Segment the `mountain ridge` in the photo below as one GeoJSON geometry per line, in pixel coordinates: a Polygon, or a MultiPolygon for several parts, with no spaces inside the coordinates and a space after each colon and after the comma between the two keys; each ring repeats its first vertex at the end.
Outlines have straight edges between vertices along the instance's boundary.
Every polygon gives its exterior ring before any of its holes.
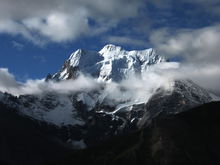
{"type": "Polygon", "coordinates": [[[4,94],[0,92],[0,102],[9,108],[16,109],[19,114],[33,119],[40,122],[45,122],[65,132],[63,137],[59,137],[63,142],[76,149],[83,149],[97,144],[102,141],[113,137],[116,135],[120,135],[144,128],[156,117],[161,113],[174,114],[178,113],[211,101],[212,99],[208,92],[189,80],[181,80],[165,79],[165,81],[158,79],[161,75],[157,75],[150,69],[157,65],[162,65],[170,62],[166,62],[164,57],[157,55],[153,49],[148,49],[140,51],[127,51],[119,47],[112,45],[108,45],[98,52],[94,52],[83,50],[76,50],[67,60],[61,70],[43,82],[45,87],[55,86],[53,88],[43,89],[41,93],[26,94],[17,96],[13,96],[9,94],[4,94]],[[79,86],[83,84],[95,83],[96,88],[87,89],[79,86]],[[77,90],[73,91],[62,92],[58,91],[74,85],[77,90]],[[58,86],[58,90],[54,89],[58,86]]]}
{"type": "Polygon", "coordinates": [[[55,80],[62,80],[75,78],[79,75],[78,71],[96,78],[100,81],[119,81],[123,79],[136,74],[137,73],[141,73],[147,70],[150,65],[156,64],[165,61],[165,58],[156,54],[156,53],[152,48],[148,49],[127,51],[122,48],[123,47],[113,45],[109,44],[105,46],[98,52],[94,51],[89,51],[81,49],[77,50],[71,54],[68,60],[66,60],[61,70],[53,75],[51,78],[55,80]]]}

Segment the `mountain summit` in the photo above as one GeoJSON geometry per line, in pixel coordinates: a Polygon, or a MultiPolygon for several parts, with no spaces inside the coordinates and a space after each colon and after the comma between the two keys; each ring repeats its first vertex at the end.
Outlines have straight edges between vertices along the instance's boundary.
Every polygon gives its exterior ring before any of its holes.
{"type": "Polygon", "coordinates": [[[96,78],[100,81],[119,81],[130,76],[131,76],[145,72],[151,65],[159,63],[165,61],[164,57],[158,55],[152,48],[143,50],[138,50],[126,51],[121,47],[110,44],[105,46],[98,52],[79,49],[71,54],[69,58],[64,64],[61,70],[57,73],[52,76],[52,79],[58,80],[75,79],[80,72],[89,75],[96,78]]]}

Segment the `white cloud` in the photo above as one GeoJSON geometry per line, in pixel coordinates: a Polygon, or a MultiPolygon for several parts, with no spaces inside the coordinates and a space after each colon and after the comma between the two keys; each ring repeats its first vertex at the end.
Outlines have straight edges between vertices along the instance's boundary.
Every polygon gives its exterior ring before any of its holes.
{"type": "Polygon", "coordinates": [[[199,29],[180,29],[173,34],[171,29],[161,29],[154,32],[151,36],[151,42],[157,50],[159,54],[163,54],[170,58],[174,57],[178,57],[178,56],[182,58],[181,63],[181,68],[174,72],[177,77],[183,77],[191,79],[201,86],[211,91],[220,95],[220,50],[220,25],[215,25],[213,26],[207,27],[199,29]]]}
{"type": "Polygon", "coordinates": [[[170,29],[164,29],[158,30],[151,34],[150,40],[152,44],[157,49],[160,54],[164,54],[168,56],[169,57],[173,57],[178,56],[182,57],[188,62],[197,63],[201,63],[220,64],[220,25],[214,25],[216,26],[212,26],[199,29],[179,29],[176,33],[172,34],[170,29]]]}
{"type": "Polygon", "coordinates": [[[27,27],[30,31],[34,31],[36,32],[41,36],[43,36],[55,42],[60,42],[72,40],[73,38],[77,38],[78,36],[88,32],[89,28],[88,26],[88,22],[85,15],[82,11],[77,11],[71,16],[60,13],[54,13],[50,15],[49,15],[45,18],[30,18],[23,20],[23,24],[26,29],[27,27]],[[74,17],[76,19],[71,19],[74,17]]]}
{"type": "Polygon", "coordinates": [[[218,65],[204,64],[199,64],[195,65],[194,63],[183,63],[183,64],[176,62],[170,62],[166,63],[157,65],[151,67],[152,71],[158,75],[161,75],[169,80],[170,79],[189,79],[193,81],[197,84],[210,92],[214,93],[219,96],[220,96],[220,83],[219,85],[220,79],[220,66],[218,65]]]}
{"type": "Polygon", "coordinates": [[[158,64],[151,67],[150,70],[145,73],[141,76],[137,76],[130,77],[119,82],[110,82],[106,83],[102,82],[98,82],[97,80],[90,77],[81,75],[78,79],[74,80],[63,81],[57,82],[46,82],[43,80],[29,80],[24,83],[20,83],[16,81],[13,75],[9,73],[7,69],[0,69],[0,91],[10,93],[17,96],[27,94],[41,94],[45,92],[53,92],[65,94],[71,93],[72,94],[82,91],[90,92],[99,89],[99,98],[104,98],[112,103],[126,102],[127,103],[137,103],[146,102],[155,92],[159,88],[163,88],[168,91],[172,91],[173,87],[173,81],[176,79],[190,79],[192,80],[201,86],[218,95],[220,94],[220,86],[218,82],[220,81],[220,71],[218,66],[213,66],[213,67],[201,65],[200,67],[191,65],[183,65],[179,63],[175,62],[164,63],[158,64]]]}
{"type": "Polygon", "coordinates": [[[45,92],[53,92],[65,94],[67,93],[71,93],[73,94],[80,91],[84,91],[88,92],[92,90],[99,89],[100,94],[99,96],[107,99],[108,100],[114,100],[115,103],[120,102],[146,102],[154,93],[157,88],[162,87],[166,88],[168,90],[172,90],[171,83],[172,77],[165,77],[162,75],[152,71],[151,73],[146,73],[146,75],[142,77],[131,77],[121,82],[110,82],[106,83],[102,82],[98,82],[97,80],[90,77],[81,75],[75,80],[71,80],[56,82],[51,82],[53,81],[46,82],[43,80],[29,80],[24,83],[20,83],[15,80],[13,75],[9,73],[7,69],[0,69],[0,91],[10,93],[17,96],[27,94],[41,94],[45,92]]]}
{"type": "Polygon", "coordinates": [[[17,83],[14,76],[13,75],[9,73],[7,68],[0,68],[0,91],[5,92],[13,93],[13,89],[18,88],[16,87],[20,87],[21,84],[17,83]]]}
{"type": "Polygon", "coordinates": [[[179,69],[179,73],[178,71],[177,74],[179,77],[188,78],[192,80],[196,83],[200,85],[202,87],[219,96],[220,96],[220,65],[203,64],[199,65],[191,64],[185,64],[179,69]]]}
{"type": "Polygon", "coordinates": [[[92,78],[83,76],[84,75],[79,76],[79,78],[75,80],[63,81],[59,82],[55,82],[49,81],[51,82],[45,82],[44,79],[40,80],[27,80],[25,83],[17,82],[12,74],[8,72],[8,69],[2,68],[0,70],[0,91],[2,92],[6,92],[16,96],[28,94],[40,94],[46,92],[50,92],[65,93],[81,91],[90,91],[90,90],[98,88],[100,84],[93,79],[92,78]]]}
{"type": "Polygon", "coordinates": [[[59,42],[63,42],[73,40],[80,36],[85,34],[90,35],[93,33],[97,34],[107,30],[108,29],[113,26],[116,26],[106,22],[114,22],[116,25],[119,20],[125,18],[134,17],[138,12],[142,0],[96,0],[65,0],[61,1],[57,0],[40,0],[36,1],[32,0],[1,0],[0,5],[0,33],[7,33],[13,35],[21,35],[26,38],[38,45],[42,45],[48,41],[59,42]],[[89,19],[93,19],[96,23],[96,26],[90,25],[89,23],[89,19]]]}
{"type": "Polygon", "coordinates": [[[27,29],[26,28],[25,26],[21,24],[11,20],[5,20],[1,21],[0,19],[0,33],[6,33],[14,36],[15,35],[20,35],[37,45],[42,46],[45,44],[45,40],[40,39],[37,35],[38,34],[34,34],[27,29]]]}

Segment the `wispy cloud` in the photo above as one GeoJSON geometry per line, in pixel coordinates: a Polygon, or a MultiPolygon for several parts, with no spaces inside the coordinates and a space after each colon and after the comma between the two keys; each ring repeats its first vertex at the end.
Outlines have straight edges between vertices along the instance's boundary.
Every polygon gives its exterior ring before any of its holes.
{"type": "Polygon", "coordinates": [[[19,50],[22,50],[24,47],[24,45],[16,41],[12,41],[12,43],[13,47],[14,47],[19,50]]]}
{"type": "Polygon", "coordinates": [[[181,67],[176,74],[176,75],[189,78],[193,80],[197,83],[205,88],[210,90],[216,93],[220,94],[220,84],[219,86],[220,78],[220,53],[219,55],[220,49],[220,25],[216,25],[210,26],[198,29],[180,29],[173,32],[172,29],[166,28],[157,30],[151,35],[150,40],[152,44],[157,50],[158,54],[163,54],[169,58],[177,57],[181,57],[181,67]]]}
{"type": "Polygon", "coordinates": [[[56,0],[41,0],[37,1],[31,0],[2,0],[0,3],[0,33],[7,33],[13,35],[20,35],[36,44],[41,46],[46,43],[50,41],[59,43],[62,42],[72,41],[73,40],[84,35],[99,34],[113,26],[106,22],[113,22],[117,24],[118,21],[124,18],[128,18],[136,16],[138,12],[139,7],[141,6],[142,0],[132,1],[134,0],[113,0],[109,1],[91,0],[75,0],[71,1],[67,0],[60,1],[56,0]],[[95,24],[91,25],[89,20],[93,20],[95,24]]]}
{"type": "Polygon", "coordinates": [[[9,73],[7,69],[0,69],[0,91],[10,93],[17,96],[27,94],[41,94],[47,92],[53,92],[65,94],[73,94],[79,92],[88,92],[96,90],[99,92],[99,96],[107,99],[108,100],[114,100],[114,102],[123,102],[127,101],[138,102],[144,102],[148,100],[154,93],[159,87],[164,88],[168,90],[172,90],[172,77],[164,76],[153,71],[149,73],[146,73],[143,77],[139,77],[133,76],[123,80],[120,82],[100,82],[95,79],[88,76],[81,75],[77,79],[73,80],[69,80],[57,82],[50,81],[46,82],[43,80],[29,80],[24,83],[17,82],[12,74],[9,73]]]}
{"type": "Polygon", "coordinates": [[[0,91],[10,93],[17,96],[22,95],[28,94],[32,94],[36,95],[51,92],[66,94],[75,94],[79,92],[83,92],[98,91],[99,93],[98,97],[104,98],[108,101],[114,100],[114,103],[125,102],[137,102],[135,103],[145,102],[153,95],[158,88],[163,88],[169,92],[173,90],[173,84],[174,80],[179,79],[190,79],[196,82],[201,86],[218,95],[220,94],[220,86],[218,82],[220,81],[220,75],[219,68],[216,66],[211,67],[207,66],[199,67],[191,65],[182,64],[175,62],[165,62],[163,63],[154,65],[147,71],[140,76],[132,76],[125,79],[119,82],[100,82],[93,78],[88,76],[81,75],[77,79],[73,80],[69,80],[57,82],[50,81],[46,82],[43,80],[29,80],[24,83],[17,82],[12,74],[9,73],[7,69],[0,69],[0,91]]]}
{"type": "Polygon", "coordinates": [[[156,31],[151,35],[150,40],[151,42],[160,54],[164,54],[169,57],[179,56],[183,58],[188,62],[195,63],[201,63],[220,64],[220,54],[219,56],[220,48],[220,25],[213,25],[215,26],[211,26],[199,29],[180,29],[174,33],[169,29],[161,29],[156,31]]]}

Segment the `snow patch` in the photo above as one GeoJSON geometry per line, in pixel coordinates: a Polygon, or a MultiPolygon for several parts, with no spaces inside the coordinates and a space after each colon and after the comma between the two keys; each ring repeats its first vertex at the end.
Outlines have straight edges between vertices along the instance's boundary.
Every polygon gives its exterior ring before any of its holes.
{"type": "Polygon", "coordinates": [[[70,99],[67,95],[56,95],[51,96],[47,96],[49,97],[42,96],[38,96],[30,99],[26,97],[21,97],[21,101],[22,103],[19,108],[25,115],[32,117],[39,120],[54,124],[58,126],[75,125],[83,125],[85,124],[83,120],[77,117],[77,112],[72,104],[71,100],[70,99]]]}

